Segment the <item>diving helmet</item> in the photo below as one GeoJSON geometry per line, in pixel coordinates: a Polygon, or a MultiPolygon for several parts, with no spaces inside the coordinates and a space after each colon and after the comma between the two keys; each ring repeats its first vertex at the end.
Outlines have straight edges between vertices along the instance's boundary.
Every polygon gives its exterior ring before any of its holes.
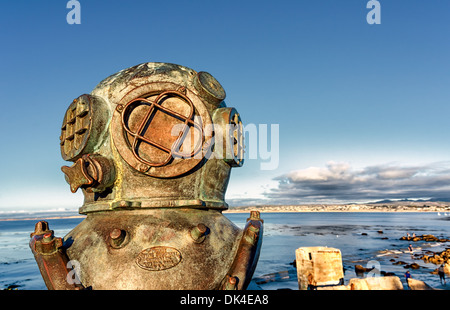
{"type": "Polygon", "coordinates": [[[146,289],[167,290],[246,289],[251,279],[258,260],[263,234],[263,223],[258,212],[252,211],[242,230],[221,213],[229,208],[224,198],[232,167],[241,167],[244,161],[244,138],[242,121],[238,112],[224,103],[225,92],[221,85],[211,74],[168,63],[145,63],[121,71],[100,82],[90,94],[84,94],[71,102],[62,121],[60,141],[61,154],[64,160],[74,163],[70,166],[63,166],[62,170],[72,192],[83,191],[84,202],[78,211],[87,217],[63,238],[55,237],[47,222],[39,221],[31,235],[30,246],[48,289],[146,289]]]}

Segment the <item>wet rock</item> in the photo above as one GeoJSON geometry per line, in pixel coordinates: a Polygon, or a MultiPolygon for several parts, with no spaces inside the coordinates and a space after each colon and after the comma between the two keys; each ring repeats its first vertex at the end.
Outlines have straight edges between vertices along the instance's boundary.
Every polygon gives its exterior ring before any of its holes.
{"type": "Polygon", "coordinates": [[[404,268],[417,269],[421,268],[419,267],[421,266],[416,263],[411,263],[413,264],[408,264],[404,266],[404,268]]]}
{"type": "Polygon", "coordinates": [[[444,262],[450,262],[450,249],[446,249],[445,251],[439,252],[426,251],[424,255],[419,255],[418,258],[424,260],[424,262],[436,264],[441,264],[444,262]]]}
{"type": "Polygon", "coordinates": [[[296,269],[296,260],[292,260],[294,261],[290,263],[289,264],[295,267],[296,269]]]}
{"type": "Polygon", "coordinates": [[[417,242],[417,241],[436,242],[450,242],[450,239],[446,238],[439,238],[431,234],[424,234],[424,235],[412,237],[410,236],[403,236],[399,239],[401,240],[417,242]]]}
{"type": "Polygon", "coordinates": [[[372,271],[375,268],[366,268],[361,265],[355,265],[355,271],[357,274],[361,274],[372,271]]]}
{"type": "Polygon", "coordinates": [[[438,241],[439,239],[433,235],[423,235],[422,238],[422,240],[429,242],[438,241]]]}
{"type": "Polygon", "coordinates": [[[393,265],[406,265],[407,263],[403,261],[396,261],[398,262],[394,262],[393,265]]]}

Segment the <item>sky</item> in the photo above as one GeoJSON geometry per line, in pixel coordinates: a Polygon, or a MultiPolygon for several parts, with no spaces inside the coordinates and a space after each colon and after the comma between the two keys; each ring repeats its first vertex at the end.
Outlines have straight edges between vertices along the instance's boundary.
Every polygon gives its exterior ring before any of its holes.
{"type": "Polygon", "coordinates": [[[245,165],[232,171],[225,200],[231,205],[365,202],[387,199],[450,198],[450,146],[449,142],[450,86],[450,2],[442,0],[380,0],[380,24],[369,24],[366,17],[371,11],[366,0],[228,1],[121,1],[80,0],[80,24],[68,24],[66,18],[71,9],[66,7],[68,0],[2,1],[0,9],[0,96],[1,100],[0,127],[1,136],[0,169],[0,210],[79,208],[83,202],[82,192],[71,193],[59,167],[72,164],[61,159],[59,147],[60,130],[64,114],[71,101],[84,93],[90,93],[102,79],[123,69],[145,62],[168,62],[211,73],[227,91],[226,105],[237,109],[245,126],[253,124],[264,143],[253,144],[250,156],[248,141],[245,165]]]}

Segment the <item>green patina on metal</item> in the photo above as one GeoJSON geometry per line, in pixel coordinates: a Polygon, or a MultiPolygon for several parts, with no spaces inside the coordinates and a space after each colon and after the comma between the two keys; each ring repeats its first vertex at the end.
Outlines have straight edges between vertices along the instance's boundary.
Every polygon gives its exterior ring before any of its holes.
{"type": "Polygon", "coordinates": [[[232,167],[243,166],[244,140],[241,117],[236,109],[227,107],[224,100],[227,94],[219,82],[209,73],[196,71],[179,65],[163,63],[145,63],[121,71],[100,82],[91,93],[80,96],[69,105],[61,126],[60,146],[63,159],[74,162],[72,166],[61,167],[73,193],[81,189],[85,201],[78,211],[88,217],[63,238],[55,238],[45,222],[38,222],[31,238],[30,245],[48,289],[245,289],[248,285],[257,263],[263,235],[263,225],[258,212],[252,212],[244,229],[240,229],[221,213],[228,208],[224,198],[232,167]],[[77,278],[69,277],[71,270],[66,265],[71,262],[77,262],[77,278]]]}

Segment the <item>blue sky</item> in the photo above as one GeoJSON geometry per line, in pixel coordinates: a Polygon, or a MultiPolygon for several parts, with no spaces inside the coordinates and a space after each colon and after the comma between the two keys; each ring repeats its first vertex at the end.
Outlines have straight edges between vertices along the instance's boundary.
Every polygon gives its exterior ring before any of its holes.
{"type": "Polygon", "coordinates": [[[0,155],[0,209],[49,208],[78,208],[82,202],[82,193],[72,194],[60,169],[65,163],[59,153],[60,128],[65,111],[73,99],[92,90],[101,80],[118,71],[145,62],[168,62],[183,65],[198,71],[208,71],[218,79],[227,92],[227,105],[237,108],[245,124],[279,124],[279,166],[273,170],[260,170],[261,159],[247,159],[243,167],[233,169],[227,195],[230,204],[261,203],[343,202],[359,200],[356,194],[367,191],[373,194],[361,195],[361,199],[414,198],[450,195],[449,155],[450,45],[449,1],[381,0],[381,25],[368,25],[366,0],[254,1],[114,1],[81,0],[81,25],[68,25],[66,1],[37,1],[5,1],[0,8],[1,75],[0,80],[2,145],[0,155]],[[379,184],[390,184],[390,191],[379,184]]]}

